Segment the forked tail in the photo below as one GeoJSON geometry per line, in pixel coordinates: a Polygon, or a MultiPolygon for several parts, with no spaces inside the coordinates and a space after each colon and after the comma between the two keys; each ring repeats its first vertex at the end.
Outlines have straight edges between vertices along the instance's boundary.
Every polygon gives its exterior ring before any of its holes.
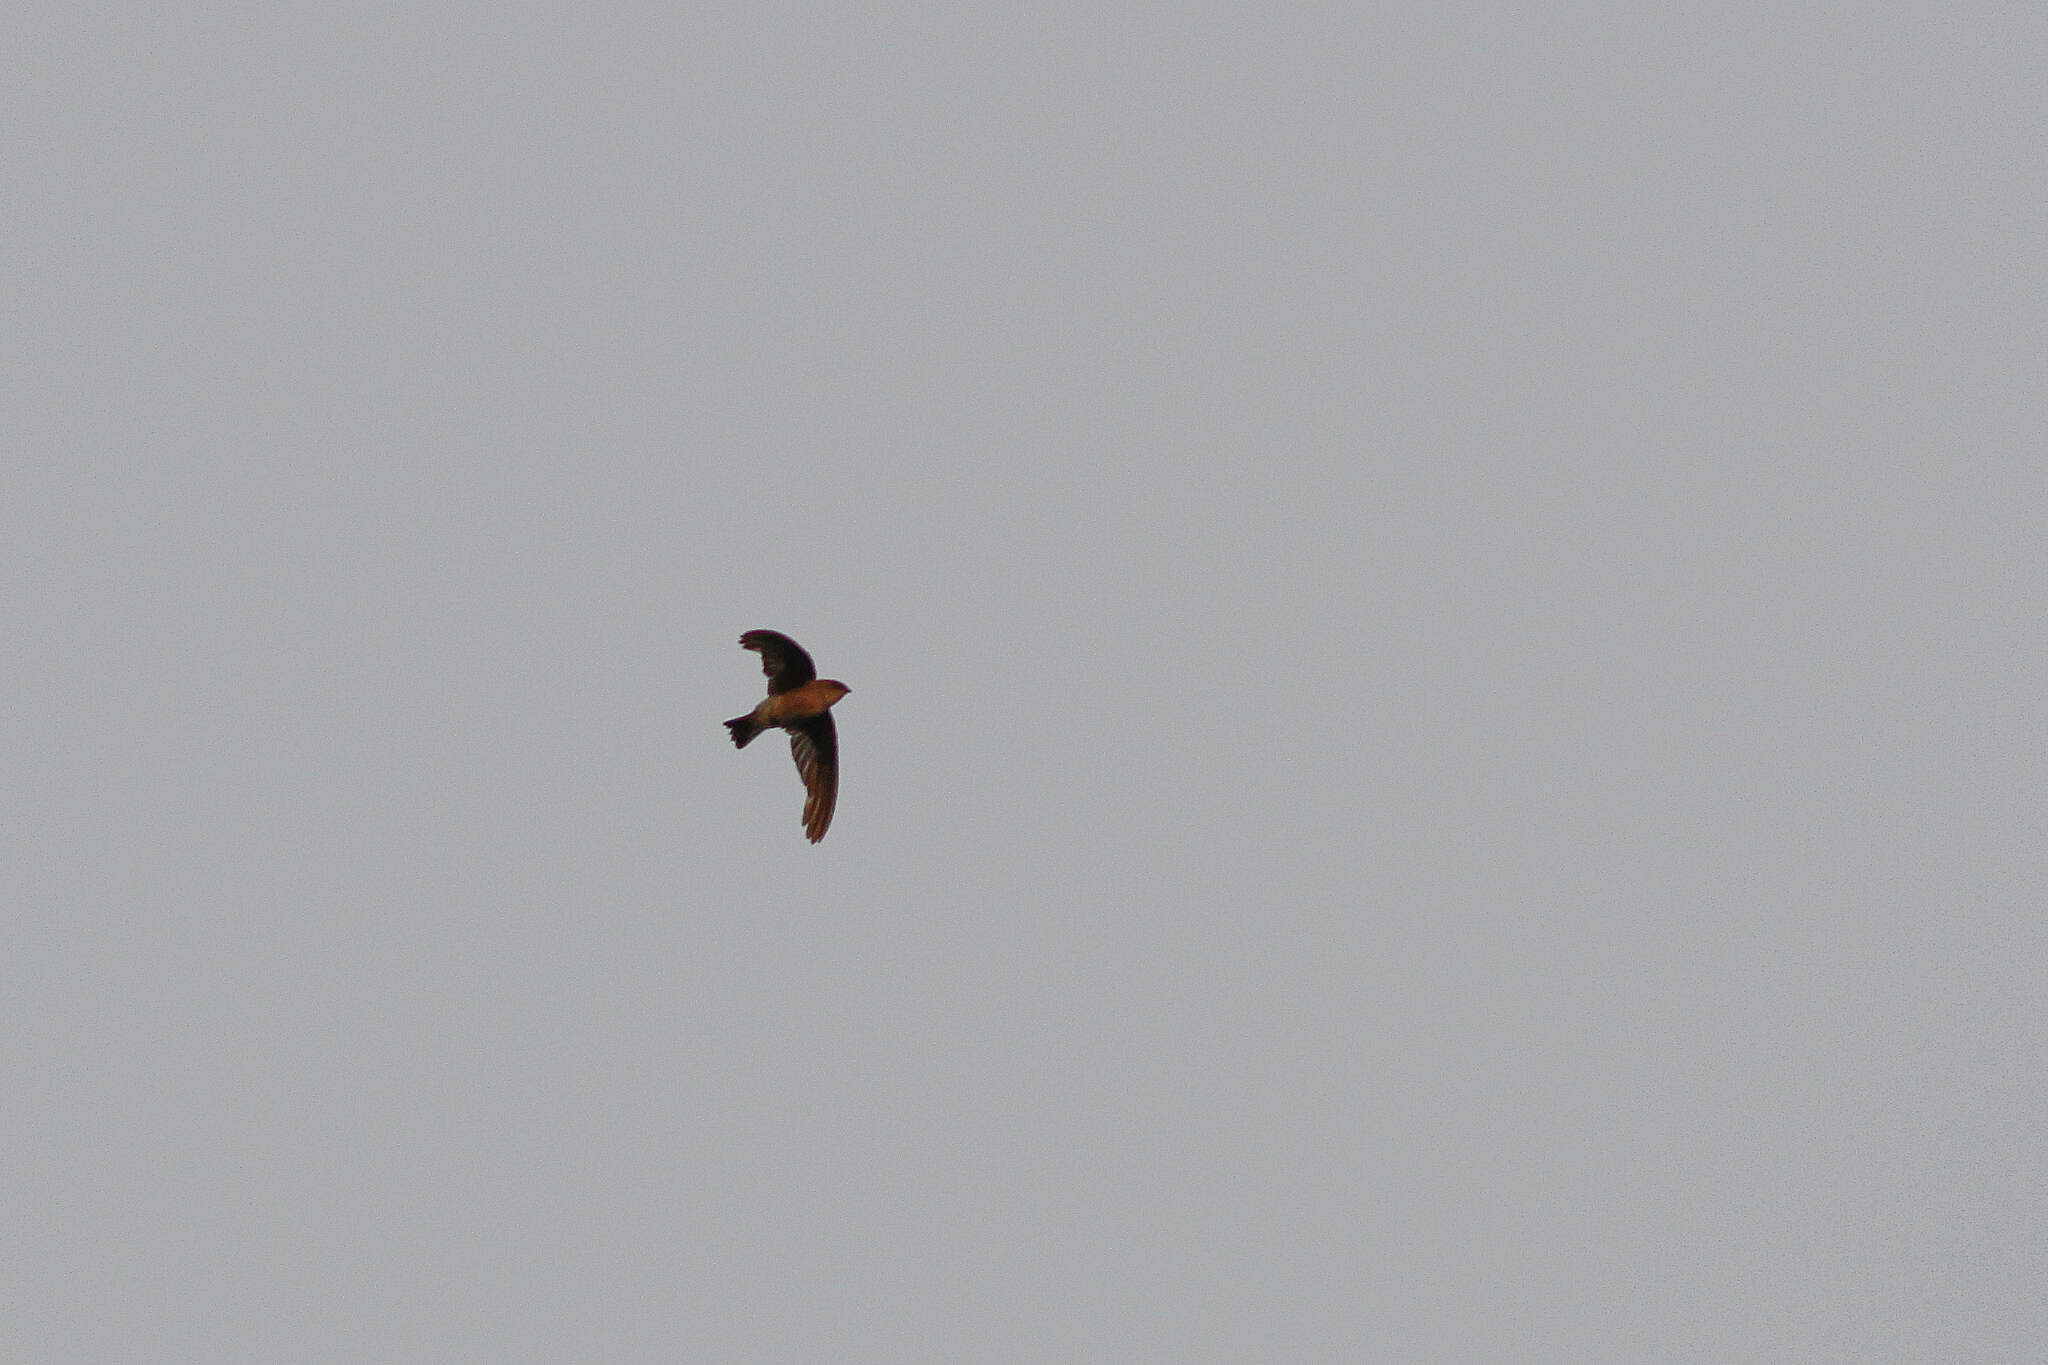
{"type": "Polygon", "coordinates": [[[763,729],[750,714],[724,722],[736,747],[743,748],[763,729]]]}

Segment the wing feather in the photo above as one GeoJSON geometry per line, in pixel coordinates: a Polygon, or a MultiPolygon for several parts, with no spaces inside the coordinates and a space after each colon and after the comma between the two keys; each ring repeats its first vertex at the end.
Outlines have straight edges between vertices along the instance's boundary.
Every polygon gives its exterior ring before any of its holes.
{"type": "Polygon", "coordinates": [[[838,751],[835,723],[828,712],[809,720],[790,732],[792,754],[807,791],[803,820],[807,838],[814,843],[822,839],[833,817],[838,779],[838,751]]]}
{"type": "Polygon", "coordinates": [[[749,630],[742,635],[739,642],[743,647],[760,654],[764,673],[768,680],[768,693],[772,695],[791,690],[815,679],[817,675],[811,656],[792,639],[775,631],[763,630],[749,630]]]}

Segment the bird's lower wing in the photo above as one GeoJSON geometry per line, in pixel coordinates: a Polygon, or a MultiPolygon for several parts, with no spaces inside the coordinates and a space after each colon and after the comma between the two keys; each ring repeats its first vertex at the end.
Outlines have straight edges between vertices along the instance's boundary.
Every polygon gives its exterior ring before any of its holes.
{"type": "Polygon", "coordinates": [[[828,712],[817,716],[791,732],[792,755],[806,788],[807,796],[803,817],[807,837],[814,843],[822,839],[833,817],[838,779],[838,748],[834,721],[828,712]]]}

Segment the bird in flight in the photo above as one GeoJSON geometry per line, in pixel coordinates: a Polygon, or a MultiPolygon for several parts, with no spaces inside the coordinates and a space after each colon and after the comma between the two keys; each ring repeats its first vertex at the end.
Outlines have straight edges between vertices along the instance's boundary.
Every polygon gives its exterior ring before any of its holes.
{"type": "Polygon", "coordinates": [[[762,730],[779,727],[789,732],[792,753],[807,792],[803,818],[807,838],[814,843],[822,839],[834,814],[838,775],[838,749],[835,724],[828,709],[851,691],[842,681],[818,678],[811,656],[792,639],[775,631],[751,630],[740,636],[739,644],[760,654],[769,694],[751,713],[725,722],[736,747],[743,748],[762,730]]]}

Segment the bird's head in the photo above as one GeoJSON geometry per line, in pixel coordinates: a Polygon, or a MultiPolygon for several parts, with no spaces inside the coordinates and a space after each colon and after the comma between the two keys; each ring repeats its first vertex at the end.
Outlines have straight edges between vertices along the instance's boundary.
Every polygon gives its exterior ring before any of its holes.
{"type": "Polygon", "coordinates": [[[828,706],[835,703],[849,693],[851,689],[842,682],[835,679],[822,679],[819,686],[831,694],[831,700],[827,702],[828,706]]]}

